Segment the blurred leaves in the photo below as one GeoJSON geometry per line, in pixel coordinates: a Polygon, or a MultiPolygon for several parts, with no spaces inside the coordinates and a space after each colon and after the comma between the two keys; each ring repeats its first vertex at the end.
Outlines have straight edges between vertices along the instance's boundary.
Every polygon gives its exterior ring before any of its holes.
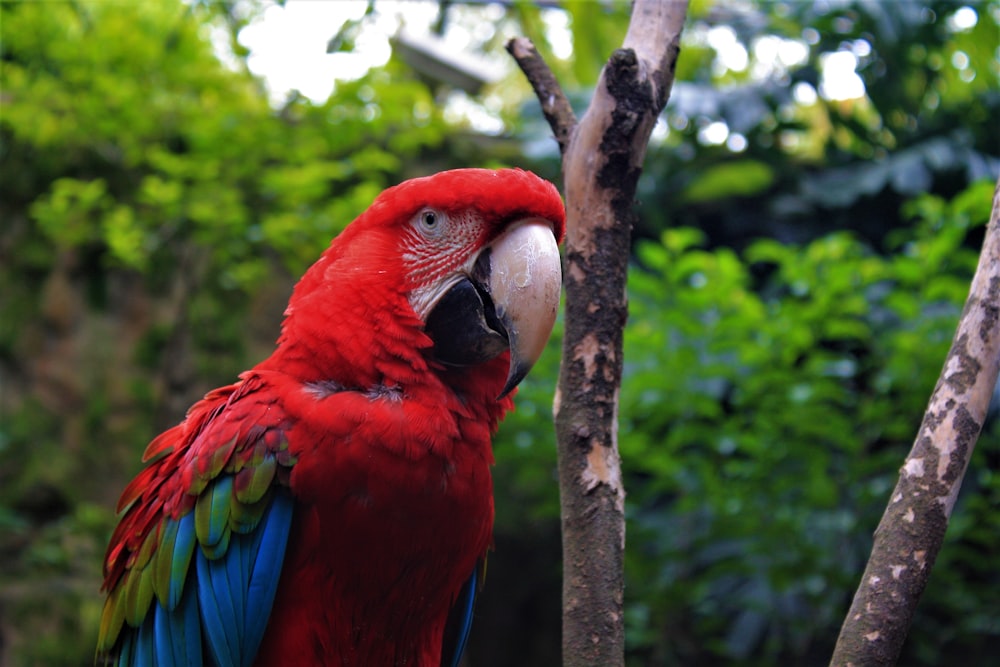
{"type": "Polygon", "coordinates": [[[707,169],[688,185],[684,193],[684,198],[687,202],[694,203],[709,201],[722,196],[751,196],[767,189],[773,183],[773,173],[767,164],[752,160],[741,160],[717,165],[707,169]]]}
{"type": "MultiPolygon", "coordinates": [[[[834,233],[799,247],[761,238],[739,253],[726,248],[706,249],[704,233],[690,228],[669,229],[658,242],[641,242],[629,283],[630,311],[620,412],[620,446],[626,475],[628,531],[626,598],[629,664],[742,665],[813,665],[827,660],[897,472],[914,435],[950,342],[976,261],[976,252],[965,245],[986,220],[992,184],[983,180],[949,201],[926,194],[904,207],[916,224],[895,236],[904,252],[885,257],[850,233],[834,233]]],[[[981,524],[992,522],[988,501],[997,483],[984,462],[1000,457],[997,437],[985,434],[970,470],[974,480],[960,502],[945,550],[951,572],[938,579],[936,570],[916,627],[937,627],[938,634],[911,634],[906,656],[916,664],[938,664],[959,653],[972,661],[1000,631],[986,611],[1000,578],[985,568],[981,524]],[[956,570],[974,578],[976,593],[956,570]]],[[[498,503],[498,533],[517,534],[520,526],[558,516],[549,410],[558,361],[559,333],[518,395],[518,410],[504,423],[497,446],[496,484],[514,503],[498,503]]]]}
{"type": "MultiPolygon", "coordinates": [[[[740,258],[727,249],[700,250],[691,231],[668,230],[661,244],[643,244],[638,255],[644,269],[634,272],[629,285],[632,319],[626,340],[627,370],[622,392],[621,452],[628,475],[631,556],[625,571],[641,591],[636,600],[640,620],[631,620],[631,646],[650,661],[684,664],[717,664],[718,659],[747,664],[813,664],[825,658],[871,542],[865,526],[875,526],[946,352],[975,264],[975,253],[963,248],[968,232],[985,221],[982,208],[974,219],[953,214],[965,196],[941,208],[917,201],[911,208],[938,215],[923,218],[908,242],[908,258],[921,267],[918,280],[902,262],[881,256],[848,234],[836,233],[799,248],[766,240],[751,244],[740,258]],[[664,628],[667,636],[703,637],[686,650],[684,642],[661,644],[650,628],[664,628]]],[[[968,642],[980,630],[953,616],[951,634],[968,642]]],[[[916,637],[914,651],[931,651],[916,637]]],[[[984,195],[982,183],[970,189],[984,195]]],[[[982,445],[996,454],[996,443],[982,445]]]]}
{"type": "Polygon", "coordinates": [[[404,163],[417,175],[441,168],[420,166],[421,155],[433,162],[446,140],[446,124],[428,89],[397,64],[341,85],[325,105],[292,98],[279,111],[271,108],[262,85],[243,68],[230,69],[217,59],[210,40],[220,18],[235,32],[247,21],[237,6],[160,0],[140,3],[0,3],[2,77],[0,131],[0,524],[11,528],[0,541],[2,634],[11,641],[11,664],[89,664],[98,617],[101,554],[113,523],[114,496],[137,467],[143,443],[181,417],[189,402],[214,385],[227,382],[272,341],[293,280],[384,186],[401,179],[404,163]]]}
{"type": "Polygon", "coordinates": [[[929,191],[951,198],[971,182],[1000,175],[1000,150],[995,119],[1000,111],[1000,67],[994,53],[1000,22],[994,2],[957,3],[913,0],[905,2],[778,2],[759,7],[716,2],[706,13],[691,15],[677,69],[692,68],[692,73],[678,77],[665,117],[668,130],[653,141],[639,188],[640,212],[639,236],[656,240],[663,225],[697,227],[708,233],[710,243],[744,247],[758,234],[802,243],[837,229],[853,230],[879,247],[898,219],[898,200],[929,191]],[[767,166],[772,175],[770,183],[756,191],[738,177],[729,178],[729,191],[715,190],[717,196],[690,198],[691,183],[719,166],[751,160],[767,166]],[[833,54],[847,56],[854,66],[863,97],[838,100],[825,89],[827,59],[833,54]]]}

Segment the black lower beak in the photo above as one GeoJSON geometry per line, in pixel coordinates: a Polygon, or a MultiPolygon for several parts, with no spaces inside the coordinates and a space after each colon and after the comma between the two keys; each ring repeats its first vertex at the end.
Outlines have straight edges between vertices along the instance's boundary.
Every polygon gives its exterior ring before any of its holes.
{"type": "Polygon", "coordinates": [[[483,288],[468,278],[463,278],[443,295],[427,318],[425,330],[434,343],[433,357],[444,364],[455,366],[472,366],[494,358],[510,347],[507,332],[497,315],[493,302],[483,288]]]}

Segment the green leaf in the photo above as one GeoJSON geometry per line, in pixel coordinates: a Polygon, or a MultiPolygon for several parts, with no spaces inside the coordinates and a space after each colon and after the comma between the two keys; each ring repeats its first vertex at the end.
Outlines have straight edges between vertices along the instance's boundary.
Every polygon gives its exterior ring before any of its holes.
{"type": "Polygon", "coordinates": [[[750,196],[758,194],[768,189],[774,181],[774,175],[771,167],[762,162],[754,160],[742,160],[716,165],[707,169],[696,177],[684,190],[682,197],[687,203],[696,203],[736,196],[750,196]]]}

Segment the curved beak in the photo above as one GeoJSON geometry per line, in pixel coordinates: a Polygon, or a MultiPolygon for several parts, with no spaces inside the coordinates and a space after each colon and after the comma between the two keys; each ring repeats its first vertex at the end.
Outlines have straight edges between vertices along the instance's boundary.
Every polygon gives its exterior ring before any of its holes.
{"type": "Polygon", "coordinates": [[[471,366],[492,359],[510,349],[509,375],[497,400],[507,396],[527,374],[540,356],[550,335],[557,314],[562,280],[560,258],[552,224],[543,218],[526,218],[515,222],[477,256],[472,266],[447,287],[446,291],[437,298],[426,319],[426,330],[434,342],[434,356],[443,363],[455,366],[471,366]]]}
{"type": "Polygon", "coordinates": [[[490,271],[486,285],[495,306],[498,318],[506,330],[510,352],[510,365],[507,380],[498,398],[503,398],[525,377],[540,356],[550,336],[558,310],[562,279],[560,258],[551,223],[543,219],[530,218],[516,223],[490,246],[490,271]]]}

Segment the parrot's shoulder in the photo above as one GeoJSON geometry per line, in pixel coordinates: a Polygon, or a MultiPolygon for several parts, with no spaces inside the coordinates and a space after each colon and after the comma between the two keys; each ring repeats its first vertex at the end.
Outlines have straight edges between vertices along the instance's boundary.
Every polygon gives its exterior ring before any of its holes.
{"type": "MultiPolygon", "coordinates": [[[[142,457],[147,466],[123,492],[118,508],[122,517],[111,539],[105,562],[105,588],[108,593],[100,628],[98,654],[129,651],[141,662],[142,652],[180,645],[170,635],[204,637],[206,648],[215,651],[212,635],[247,638],[246,628],[260,626],[256,635],[249,635],[251,643],[258,641],[268,617],[290,527],[292,502],[288,489],[291,468],[296,462],[285,437],[291,425],[280,399],[280,378],[266,372],[251,371],[242,375],[240,382],[212,391],[190,409],[184,421],[153,440],[142,457]],[[228,616],[209,620],[204,614],[215,596],[241,601],[242,610],[227,602],[228,616]]],[[[201,639],[183,655],[174,655],[178,665],[202,651],[201,639]]]]}

